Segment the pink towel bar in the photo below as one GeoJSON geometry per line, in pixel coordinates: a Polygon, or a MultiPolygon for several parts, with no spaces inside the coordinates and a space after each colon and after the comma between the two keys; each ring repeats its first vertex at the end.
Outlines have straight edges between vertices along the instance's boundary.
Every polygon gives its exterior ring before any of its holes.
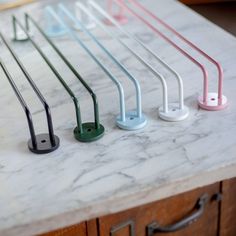
{"type": "Polygon", "coordinates": [[[132,15],[141,21],[146,25],[154,32],[160,36],[195,64],[202,70],[204,78],[204,82],[203,95],[198,98],[198,102],[200,107],[206,110],[216,111],[217,110],[222,110],[228,106],[228,102],[226,97],[222,94],[223,88],[223,70],[220,64],[207,54],[200,49],[195,45],[179,33],[166,23],[151,12],[138,2],[135,0],[129,0],[136,7],[142,10],[146,14],[151,17],[173,33],[190,46],[197,51],[202,55],[208,60],[216,66],[219,74],[218,93],[209,93],[208,88],[208,73],[205,67],[188,53],[181,48],[150,23],[143,17],[137,13],[124,3],[124,0],[110,0],[110,4],[113,1],[118,5],[123,8],[132,15]]]}

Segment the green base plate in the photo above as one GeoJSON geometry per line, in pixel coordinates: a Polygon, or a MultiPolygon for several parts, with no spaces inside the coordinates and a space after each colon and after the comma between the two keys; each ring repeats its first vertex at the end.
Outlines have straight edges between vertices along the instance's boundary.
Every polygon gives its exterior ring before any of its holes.
{"type": "Polygon", "coordinates": [[[95,128],[95,123],[84,123],[82,124],[83,132],[84,133],[80,133],[77,126],[74,130],[74,135],[77,140],[83,142],[90,142],[95,141],[103,137],[105,130],[105,129],[100,123],[100,128],[98,129],[95,128]]]}

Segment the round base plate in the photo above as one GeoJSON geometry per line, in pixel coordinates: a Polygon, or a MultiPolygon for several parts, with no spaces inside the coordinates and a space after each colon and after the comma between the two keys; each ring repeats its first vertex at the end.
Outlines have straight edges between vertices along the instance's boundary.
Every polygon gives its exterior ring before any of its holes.
{"type": "Polygon", "coordinates": [[[30,151],[36,154],[46,154],[54,151],[59,147],[60,143],[60,141],[58,137],[57,136],[53,136],[55,137],[55,144],[53,147],[50,140],[49,134],[38,134],[40,135],[36,135],[37,148],[33,148],[32,141],[33,140],[29,140],[28,142],[28,146],[30,151]]]}
{"type": "Polygon", "coordinates": [[[63,36],[69,31],[65,28],[60,26],[55,26],[51,28],[47,30],[46,29],[46,34],[50,37],[58,37],[63,36]]]}
{"type": "MultiPolygon", "coordinates": [[[[115,20],[119,22],[119,23],[123,25],[128,23],[128,18],[122,15],[113,15],[113,18],[115,18],[115,20]]],[[[104,23],[108,25],[113,25],[111,21],[107,19],[106,20],[105,18],[104,23]]]]}
{"type": "MultiPolygon", "coordinates": [[[[93,22],[89,23],[85,23],[84,25],[86,28],[86,29],[90,30],[95,28],[96,26],[97,25],[93,22]]],[[[81,31],[81,27],[78,25],[74,25],[73,28],[78,31],[81,31]]]]}
{"type": "Polygon", "coordinates": [[[143,128],[147,123],[146,117],[143,114],[141,118],[137,117],[137,112],[135,111],[131,111],[126,113],[126,120],[124,121],[121,120],[120,116],[117,117],[116,122],[117,126],[122,129],[127,130],[135,130],[143,128]]]}
{"type": "MultiPolygon", "coordinates": [[[[28,36],[22,31],[18,30],[16,36],[18,37],[16,38],[15,39],[13,35],[12,38],[14,41],[24,42],[22,41],[27,41],[28,40],[28,36]]],[[[29,33],[30,37],[33,37],[33,33],[31,31],[27,32],[29,33]]]]}
{"type": "Polygon", "coordinates": [[[226,97],[224,95],[222,98],[222,103],[223,104],[219,105],[218,98],[218,94],[216,93],[208,93],[208,95],[206,103],[203,102],[203,97],[199,97],[198,99],[198,103],[201,108],[207,110],[212,111],[216,111],[225,109],[228,105],[228,102],[226,97]]]}
{"type": "Polygon", "coordinates": [[[189,114],[189,110],[188,107],[184,106],[184,108],[182,109],[179,108],[179,104],[177,103],[172,103],[174,104],[169,104],[168,109],[169,107],[169,111],[167,113],[163,112],[163,107],[160,107],[159,110],[159,117],[164,120],[172,122],[179,121],[181,121],[187,118],[189,114]]]}
{"type": "Polygon", "coordinates": [[[80,133],[77,126],[74,130],[74,135],[77,140],[83,142],[90,142],[95,141],[99,139],[104,135],[105,129],[100,123],[100,128],[98,129],[95,128],[95,123],[91,122],[92,123],[84,123],[82,124],[83,132],[84,133],[80,133]]]}

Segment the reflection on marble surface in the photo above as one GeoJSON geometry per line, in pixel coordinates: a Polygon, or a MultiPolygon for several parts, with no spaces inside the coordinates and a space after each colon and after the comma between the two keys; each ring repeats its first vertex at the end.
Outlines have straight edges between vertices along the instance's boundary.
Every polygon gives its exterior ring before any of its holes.
{"type": "MultiPolygon", "coordinates": [[[[157,111],[162,99],[160,83],[136,60],[125,50],[96,28],[94,32],[129,69],[141,83],[144,112],[148,119],[148,124],[144,129],[132,132],[120,130],[115,125],[114,119],[119,111],[119,101],[117,91],[114,85],[81,48],[74,42],[65,37],[55,41],[98,95],[100,107],[101,121],[106,127],[106,134],[101,140],[88,144],[76,142],[72,133],[75,123],[74,107],[70,98],[44,62],[29,43],[12,43],[41,91],[51,106],[55,132],[61,139],[61,148],[55,152],[44,156],[34,155],[27,150],[26,142],[29,136],[25,116],[1,69],[0,72],[0,105],[1,109],[0,118],[0,235],[14,235],[23,236],[35,234],[132,207],[227,178],[236,176],[236,97],[235,93],[236,79],[235,65],[236,61],[236,39],[173,0],[160,1],[144,0],[148,8],[156,9],[156,13],[215,58],[222,64],[225,73],[224,92],[230,101],[230,107],[224,111],[212,112],[200,110],[197,105],[197,95],[202,92],[202,81],[201,72],[186,59],[138,22],[131,18],[126,28],[137,35],[180,73],[184,79],[185,91],[185,103],[190,109],[190,116],[186,121],[177,123],[168,123],[157,118],[157,111]]],[[[1,45],[1,56],[6,62],[29,105],[32,109],[37,132],[46,131],[44,112],[19,70],[15,65],[6,49],[1,45]]],[[[94,119],[90,97],[53,51],[39,36],[35,37],[81,100],[82,120],[87,121],[94,119]]],[[[105,55],[95,47],[89,39],[83,36],[86,43],[97,52],[98,57],[111,68],[112,72],[122,81],[126,93],[127,109],[135,105],[134,90],[131,84],[117,67],[113,65],[105,55]]],[[[170,89],[170,101],[177,102],[177,84],[173,82],[173,78],[149,55],[136,45],[132,45],[151,64],[168,78],[168,85],[170,89]]],[[[216,89],[217,80],[215,68],[194,52],[187,48],[191,54],[198,57],[209,68],[211,92],[216,89]]],[[[10,32],[10,25],[2,23],[9,20],[9,11],[0,16],[1,31],[10,32]]],[[[32,5],[24,9],[37,8],[32,5]]]]}

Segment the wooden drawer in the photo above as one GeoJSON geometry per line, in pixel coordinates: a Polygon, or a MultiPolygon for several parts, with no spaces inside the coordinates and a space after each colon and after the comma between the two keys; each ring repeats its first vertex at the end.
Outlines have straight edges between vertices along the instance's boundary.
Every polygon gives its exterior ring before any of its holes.
{"type": "Polygon", "coordinates": [[[185,228],[176,231],[172,233],[156,233],[152,235],[185,236],[216,236],[218,231],[218,224],[219,202],[213,199],[214,195],[220,192],[220,184],[216,184],[201,188],[163,200],[132,209],[119,213],[103,217],[98,219],[99,229],[99,236],[147,236],[147,226],[154,222],[158,222],[162,226],[167,226],[172,225],[184,218],[196,212],[196,204],[201,196],[207,193],[210,198],[206,205],[203,213],[198,220],[185,228]]]}
{"type": "Polygon", "coordinates": [[[222,186],[223,200],[221,204],[221,217],[220,232],[220,236],[235,236],[236,234],[236,178],[224,181],[223,182],[222,186]]]}
{"type": "Polygon", "coordinates": [[[87,234],[86,223],[82,223],[80,224],[74,225],[66,228],[55,230],[57,231],[54,231],[40,235],[41,236],[87,236],[87,234]]]}

